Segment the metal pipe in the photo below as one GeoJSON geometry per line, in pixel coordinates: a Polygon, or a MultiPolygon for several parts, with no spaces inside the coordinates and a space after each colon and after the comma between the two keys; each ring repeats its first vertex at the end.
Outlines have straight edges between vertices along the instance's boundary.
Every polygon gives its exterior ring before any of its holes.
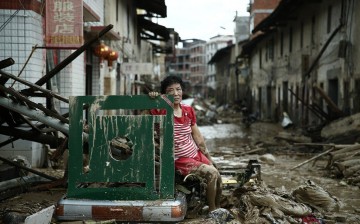
{"type": "Polygon", "coordinates": [[[0,74],[8,78],[10,78],[14,80],[30,87],[36,90],[38,90],[44,93],[46,96],[53,97],[66,103],[69,103],[69,100],[66,98],[62,97],[62,96],[55,93],[47,89],[45,89],[28,81],[22,79],[9,73],[0,70],[0,74]]]}
{"type": "Polygon", "coordinates": [[[43,123],[57,130],[62,132],[67,135],[69,134],[69,125],[67,124],[62,123],[58,120],[51,117],[45,116],[44,113],[40,112],[41,111],[32,110],[27,107],[14,102],[8,98],[0,97],[0,106],[2,106],[12,111],[14,111],[27,116],[43,123]]]}
{"type": "Polygon", "coordinates": [[[38,109],[44,112],[46,115],[54,117],[58,119],[62,122],[65,123],[69,123],[69,121],[68,119],[63,117],[59,114],[58,113],[53,111],[46,108],[40,104],[37,104],[33,102],[16,91],[12,89],[4,87],[5,86],[0,85],[0,91],[10,94],[20,100],[27,104],[29,107],[33,107],[38,109]]]}
{"type": "Polygon", "coordinates": [[[6,58],[8,59],[1,60],[0,63],[0,69],[3,69],[10,66],[14,64],[16,62],[11,58],[6,58]]]}
{"type": "Polygon", "coordinates": [[[0,126],[0,134],[5,135],[13,137],[1,143],[0,144],[0,148],[10,143],[19,139],[22,139],[37,142],[43,144],[48,144],[52,147],[55,148],[59,146],[59,145],[63,140],[63,138],[59,138],[55,136],[50,134],[46,134],[35,132],[31,130],[29,131],[18,128],[15,128],[7,126],[0,126]]]}

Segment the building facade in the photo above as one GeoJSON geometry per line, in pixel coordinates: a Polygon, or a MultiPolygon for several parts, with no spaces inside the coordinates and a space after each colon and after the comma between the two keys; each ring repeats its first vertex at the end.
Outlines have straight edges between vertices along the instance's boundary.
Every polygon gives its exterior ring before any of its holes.
{"type": "MultiPolygon", "coordinates": [[[[11,57],[16,63],[4,68],[3,71],[18,77],[28,82],[37,84],[65,98],[72,96],[89,95],[106,95],[139,94],[142,86],[144,76],[150,76],[154,75],[153,65],[160,65],[159,60],[154,64],[154,55],[164,53],[165,43],[170,39],[170,33],[167,28],[152,21],[153,18],[166,17],[166,6],[164,0],[147,1],[143,0],[132,1],[128,0],[111,1],[97,0],[72,1],[54,0],[57,14],[52,18],[58,22],[75,22],[80,24],[83,41],[78,47],[51,47],[47,45],[48,36],[49,12],[46,8],[48,1],[41,0],[17,1],[5,0],[0,2],[0,21],[2,25],[0,32],[0,61],[11,57]],[[134,69],[125,70],[126,65],[130,66],[134,64],[142,68],[149,64],[151,68],[146,70],[134,69]],[[80,8],[73,8],[74,3],[81,4],[80,8]],[[79,22],[73,19],[80,14],[79,22]],[[104,33],[109,26],[113,28],[104,33]],[[45,76],[47,80],[43,81],[45,76]]],[[[35,139],[17,132],[19,127],[27,131],[37,131],[34,125],[39,123],[36,119],[30,118],[29,122],[11,122],[1,119],[0,142],[10,142],[2,146],[2,156],[23,155],[28,158],[31,164],[36,167],[42,165],[46,156],[46,150],[49,146],[36,141],[30,141],[35,139]],[[6,141],[13,135],[19,136],[11,141],[6,141]],[[14,130],[13,134],[6,130],[14,130]],[[14,141],[19,138],[24,140],[14,141]]],[[[51,102],[39,94],[35,94],[28,99],[53,111],[60,116],[69,112],[69,106],[66,100],[60,101],[54,98],[51,102]]],[[[28,87],[18,82],[6,80],[4,86],[8,88],[12,87],[16,91],[20,91],[28,87]]],[[[62,24],[63,31],[69,31],[72,25],[62,24]]],[[[159,76],[164,69],[157,68],[159,76]]],[[[59,134],[54,131],[54,135],[59,134]]]]}
{"type": "Polygon", "coordinates": [[[209,64],[208,62],[210,61],[217,51],[228,46],[233,44],[235,40],[233,35],[218,35],[213,37],[208,41],[206,43],[206,60],[207,66],[206,71],[205,82],[206,84],[204,92],[204,97],[206,98],[210,97],[214,97],[216,92],[216,69],[214,64],[209,64]]]}
{"type": "Polygon", "coordinates": [[[356,61],[359,56],[358,29],[359,20],[357,14],[360,4],[356,1],[348,1],[332,0],[313,3],[293,0],[282,1],[273,13],[254,28],[253,32],[262,32],[262,35],[258,35],[243,48],[243,56],[247,55],[250,62],[249,71],[251,79],[250,84],[254,102],[253,108],[260,111],[262,118],[278,120],[283,112],[287,112],[296,124],[303,125],[328,121],[340,116],[359,112],[360,82],[360,74],[359,69],[356,65],[356,61]]]}

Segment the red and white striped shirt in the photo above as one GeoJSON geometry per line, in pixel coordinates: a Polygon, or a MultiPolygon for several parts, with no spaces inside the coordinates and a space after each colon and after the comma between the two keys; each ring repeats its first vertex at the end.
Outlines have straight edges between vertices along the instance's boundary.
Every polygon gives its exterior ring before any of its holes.
{"type": "MultiPolygon", "coordinates": [[[[174,151],[175,160],[181,157],[194,158],[197,154],[199,149],[194,140],[192,136],[192,131],[191,126],[196,125],[196,117],[194,109],[190,105],[180,104],[182,111],[182,116],[178,117],[174,116],[174,139],[175,153],[174,151]]],[[[156,115],[162,115],[166,113],[166,110],[161,110],[159,111],[155,110],[151,110],[151,114],[156,115]]]]}

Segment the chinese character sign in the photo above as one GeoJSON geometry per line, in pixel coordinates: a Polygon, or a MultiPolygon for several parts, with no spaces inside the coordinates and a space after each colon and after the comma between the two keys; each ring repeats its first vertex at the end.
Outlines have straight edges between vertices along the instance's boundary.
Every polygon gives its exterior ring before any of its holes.
{"type": "Polygon", "coordinates": [[[123,63],[121,67],[121,71],[125,74],[153,74],[153,67],[152,63],[140,63],[130,62],[128,63],[123,63]]]}
{"type": "Polygon", "coordinates": [[[83,43],[83,0],[46,0],[46,34],[45,41],[47,47],[72,48],[76,48],[80,47],[83,43]]]}

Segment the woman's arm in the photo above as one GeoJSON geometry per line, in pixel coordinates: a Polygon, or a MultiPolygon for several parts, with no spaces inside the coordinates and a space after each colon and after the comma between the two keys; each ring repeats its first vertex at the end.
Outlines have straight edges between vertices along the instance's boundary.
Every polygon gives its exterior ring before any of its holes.
{"type": "Polygon", "coordinates": [[[209,154],[208,153],[206,148],[205,141],[197,125],[198,124],[195,124],[191,126],[192,130],[192,134],[193,138],[195,141],[197,145],[203,153],[205,155],[209,154]]]}
{"type": "Polygon", "coordinates": [[[206,146],[205,141],[197,125],[198,124],[195,124],[191,126],[192,130],[192,135],[195,142],[204,155],[207,157],[212,164],[213,165],[216,167],[216,165],[212,159],[208,151],[206,146]]]}

